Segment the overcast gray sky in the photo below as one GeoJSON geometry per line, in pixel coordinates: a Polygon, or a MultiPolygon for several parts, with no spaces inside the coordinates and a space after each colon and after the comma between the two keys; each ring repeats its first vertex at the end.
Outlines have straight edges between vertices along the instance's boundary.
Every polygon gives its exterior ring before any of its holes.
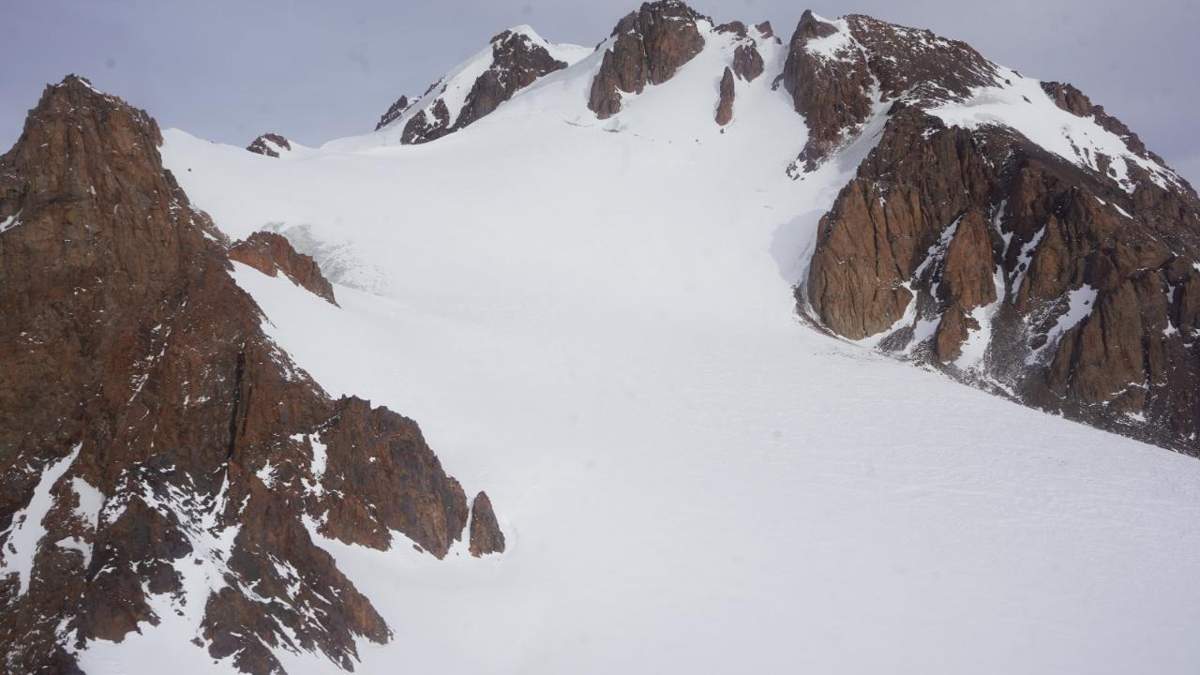
{"type": "MultiPolygon", "coordinates": [[[[5,25],[0,50],[0,146],[7,149],[19,134],[23,118],[46,84],[72,71],[88,76],[96,85],[148,110],[165,127],[179,127],[209,139],[245,145],[262,131],[275,130],[308,145],[372,129],[378,117],[400,93],[418,94],[444,71],[481,48],[492,35],[509,26],[528,22],[549,40],[593,45],[605,37],[619,17],[640,4],[629,0],[373,0],[337,2],[326,0],[191,1],[161,0],[0,0],[5,25]]],[[[991,59],[1035,77],[1071,81],[1128,124],[1195,184],[1200,184],[1200,38],[1200,0],[914,0],[694,0],[693,6],[720,21],[770,19],[786,39],[805,7],[827,17],[860,12],[968,41],[991,59]]]]}

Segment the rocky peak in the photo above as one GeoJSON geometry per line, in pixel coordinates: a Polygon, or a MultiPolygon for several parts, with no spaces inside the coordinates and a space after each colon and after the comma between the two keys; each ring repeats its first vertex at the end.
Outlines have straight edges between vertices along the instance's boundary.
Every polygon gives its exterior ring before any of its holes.
{"type": "Polygon", "coordinates": [[[965,43],[944,39],[930,32],[883,22],[863,15],[852,15],[836,20],[825,20],[806,10],[791,38],[782,84],[792,96],[795,109],[805,117],[811,135],[796,164],[809,172],[835,149],[855,137],[876,104],[899,100],[926,107],[950,100],[961,100],[969,96],[972,89],[997,83],[998,69],[965,43]]]}
{"type": "Polygon", "coordinates": [[[807,279],[797,291],[800,308],[833,333],[939,367],[952,375],[1032,405],[1148,441],[1198,454],[1194,437],[1200,430],[1200,398],[1186,382],[1198,372],[1188,288],[1200,283],[1200,203],[1191,187],[1171,171],[1125,126],[1068,84],[1032,81],[989,62],[966,44],[857,15],[829,22],[806,13],[793,36],[784,78],[798,111],[805,113],[811,136],[800,158],[805,171],[856,135],[864,122],[876,115],[885,120],[878,142],[821,221],[807,279]],[[960,121],[955,110],[969,110],[980,89],[994,105],[1033,106],[1065,136],[1065,142],[1006,125],[1001,111],[985,126],[960,121]]]}
{"type": "MultiPolygon", "coordinates": [[[[194,647],[249,673],[278,672],[277,649],[319,650],[342,668],[354,667],[358,637],[382,643],[391,637],[385,622],[317,543],[321,536],[386,549],[397,531],[439,558],[463,535],[468,513],[463,489],[443,469],[413,421],[357,398],[332,399],[262,332],[260,308],[231,279],[225,241],[206,214],[193,208],[159,157],[160,130],[149,115],[73,76],[47,88],[15,146],[0,161],[0,325],[0,488],[0,650],[12,672],[78,672],[73,653],[93,640],[120,640],[145,624],[160,624],[162,608],[195,621],[194,647]]],[[[246,248],[267,252],[279,270],[304,278],[305,259],[272,252],[279,244],[253,238],[246,248]]]]}
{"type": "Polygon", "coordinates": [[[964,42],[943,38],[927,30],[906,27],[881,21],[865,15],[849,15],[845,20],[853,40],[865,51],[870,69],[879,87],[882,100],[901,98],[926,105],[949,100],[960,100],[969,96],[972,88],[995,84],[999,76],[997,67],[964,42]]]}
{"type": "Polygon", "coordinates": [[[832,36],[838,32],[838,28],[831,23],[818,18],[811,10],[806,9],[802,14],[792,38],[793,43],[799,41],[806,43],[811,40],[832,36]]]}
{"type": "Polygon", "coordinates": [[[286,237],[277,233],[260,231],[254,233],[245,240],[237,242],[230,248],[228,254],[230,259],[246,264],[269,276],[276,276],[277,272],[281,272],[295,283],[331,303],[336,305],[332,286],[324,276],[316,262],[309,256],[296,252],[286,237]]]}
{"type": "Polygon", "coordinates": [[[588,106],[601,120],[621,111],[621,93],[641,93],[647,85],[656,85],[668,81],[680,66],[684,65],[700,52],[704,45],[704,40],[697,26],[697,21],[704,20],[711,24],[711,20],[699,14],[680,0],[659,0],[658,2],[646,3],[620,20],[613,30],[601,66],[592,83],[588,106]]]}
{"type": "Polygon", "coordinates": [[[292,146],[288,139],[277,133],[270,132],[258,136],[246,149],[250,152],[270,157],[277,158],[282,154],[292,151],[292,146]]]}
{"type": "Polygon", "coordinates": [[[809,138],[797,161],[807,170],[812,170],[829,154],[852,136],[872,111],[871,87],[872,78],[866,57],[853,41],[848,29],[817,18],[811,11],[805,11],[792,36],[782,78],[785,89],[791,94],[795,110],[803,116],[809,129],[809,138]]]}
{"type": "Polygon", "coordinates": [[[407,110],[413,110],[404,125],[401,140],[404,144],[416,144],[430,141],[466,127],[497,109],[500,105],[544,75],[567,67],[567,63],[554,57],[551,53],[549,44],[527,26],[503,31],[492,38],[489,49],[465,64],[456,72],[434,84],[419,101],[396,112],[389,110],[381,120],[379,128],[405,117],[407,110]]]}
{"type": "Polygon", "coordinates": [[[474,499],[471,508],[469,548],[470,554],[475,557],[504,552],[506,544],[504,535],[499,526],[491,501],[486,492],[479,492],[474,499]]]}

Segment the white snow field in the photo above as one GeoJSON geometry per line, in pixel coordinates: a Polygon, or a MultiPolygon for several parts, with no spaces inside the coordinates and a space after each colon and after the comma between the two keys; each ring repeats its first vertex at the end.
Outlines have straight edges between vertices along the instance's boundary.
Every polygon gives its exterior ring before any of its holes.
{"type": "MultiPolygon", "coordinates": [[[[387,129],[277,161],[169,130],[163,156],[196,204],[234,239],[263,228],[286,232],[319,257],[336,252],[339,309],[290,283],[236,264],[235,278],[264,308],[268,332],[333,395],[354,393],[416,419],[446,467],[470,493],[489,491],[509,542],[508,552],[477,561],[460,548],[442,562],[400,543],[389,553],[321,541],[395,631],[389,645],[360,644],[361,673],[1123,673],[1192,674],[1200,666],[1200,462],[1026,409],[814,331],[797,321],[790,285],[803,276],[818,219],[874,141],[882,120],[816,173],[794,182],[783,171],[805,143],[805,122],[770,84],[782,66],[783,48],[763,41],[768,70],[755,83],[738,82],[734,122],[722,133],[713,120],[719,79],[730,48],[727,37],[709,33],[707,48],[670,82],[625,99],[625,112],[600,122],[585,107],[599,53],[546,78],[468,129],[426,145],[400,147],[387,129]]],[[[94,644],[81,660],[88,673],[143,673],[153,652],[169,660],[172,673],[225,672],[173,621],[117,644],[94,644]]],[[[329,673],[335,666],[318,654],[283,654],[290,673],[329,673]]]]}

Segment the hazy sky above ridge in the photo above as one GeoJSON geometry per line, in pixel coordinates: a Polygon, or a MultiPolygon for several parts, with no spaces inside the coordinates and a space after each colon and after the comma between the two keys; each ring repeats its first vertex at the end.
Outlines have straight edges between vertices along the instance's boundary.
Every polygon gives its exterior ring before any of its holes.
{"type": "MultiPolygon", "coordinates": [[[[0,146],[7,149],[18,136],[26,111],[35,104],[44,85],[74,71],[153,114],[163,127],[179,127],[205,138],[243,145],[265,130],[276,130],[308,146],[370,130],[386,107],[402,93],[419,94],[443,72],[482,48],[490,37],[508,26],[528,23],[549,40],[594,45],[608,35],[616,20],[639,4],[628,0],[375,0],[336,3],[314,0],[180,2],[173,0],[0,0],[0,13],[7,25],[0,68],[0,146]]],[[[1113,0],[911,0],[901,3],[885,0],[695,0],[690,4],[718,21],[770,19],[786,40],[805,7],[827,17],[860,12],[969,42],[989,58],[1037,78],[1070,81],[1125,122],[1195,184],[1200,184],[1200,79],[1194,70],[1200,61],[1200,2],[1189,0],[1148,0],[1135,4],[1113,0]]]]}

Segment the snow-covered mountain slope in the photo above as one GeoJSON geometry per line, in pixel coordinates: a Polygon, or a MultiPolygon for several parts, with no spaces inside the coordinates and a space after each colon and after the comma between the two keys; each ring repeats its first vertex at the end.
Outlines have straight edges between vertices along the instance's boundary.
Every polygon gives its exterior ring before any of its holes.
{"type": "MultiPolygon", "coordinates": [[[[807,145],[810,130],[785,88],[771,88],[787,57],[788,46],[758,39],[765,76],[737,83],[733,121],[722,129],[713,120],[720,80],[739,39],[702,22],[704,47],[667,81],[621,97],[621,110],[602,122],[586,105],[604,50],[541,78],[472,126],[424,145],[400,145],[393,128],[333,143],[287,162],[272,162],[174,130],[164,133],[163,158],[192,200],[234,239],[268,228],[345,275],[333,275],[339,308],[278,277],[235,264],[234,277],[265,311],[264,329],[332,394],[354,392],[419,419],[428,440],[466,485],[487,484],[510,542],[506,555],[469,564],[460,551],[441,563],[399,545],[386,553],[317,539],[381,613],[395,635],[387,645],[360,643],[361,673],[403,668],[449,672],[723,672],[766,671],[985,673],[1191,673],[1200,661],[1192,630],[1200,619],[1200,467],[1197,461],[1031,410],[814,331],[795,318],[792,286],[806,278],[820,220],[881,137],[889,106],[875,98],[853,135],[799,181],[783,171],[807,145]]],[[[140,672],[156,645],[181,644],[170,656],[175,672],[225,672],[182,634],[148,628],[122,643],[96,643],[80,657],[88,673],[140,672]]],[[[322,656],[276,651],[290,673],[330,671],[322,656]]]]}
{"type": "Polygon", "coordinates": [[[564,68],[589,54],[591,50],[577,45],[550,43],[539,35],[529,25],[519,25],[504,31],[492,38],[488,46],[457,66],[431,85],[421,97],[410,103],[403,95],[382,117],[376,129],[395,141],[410,144],[427,142],[458,130],[489,114],[505,101],[546,73],[564,68]]]}

